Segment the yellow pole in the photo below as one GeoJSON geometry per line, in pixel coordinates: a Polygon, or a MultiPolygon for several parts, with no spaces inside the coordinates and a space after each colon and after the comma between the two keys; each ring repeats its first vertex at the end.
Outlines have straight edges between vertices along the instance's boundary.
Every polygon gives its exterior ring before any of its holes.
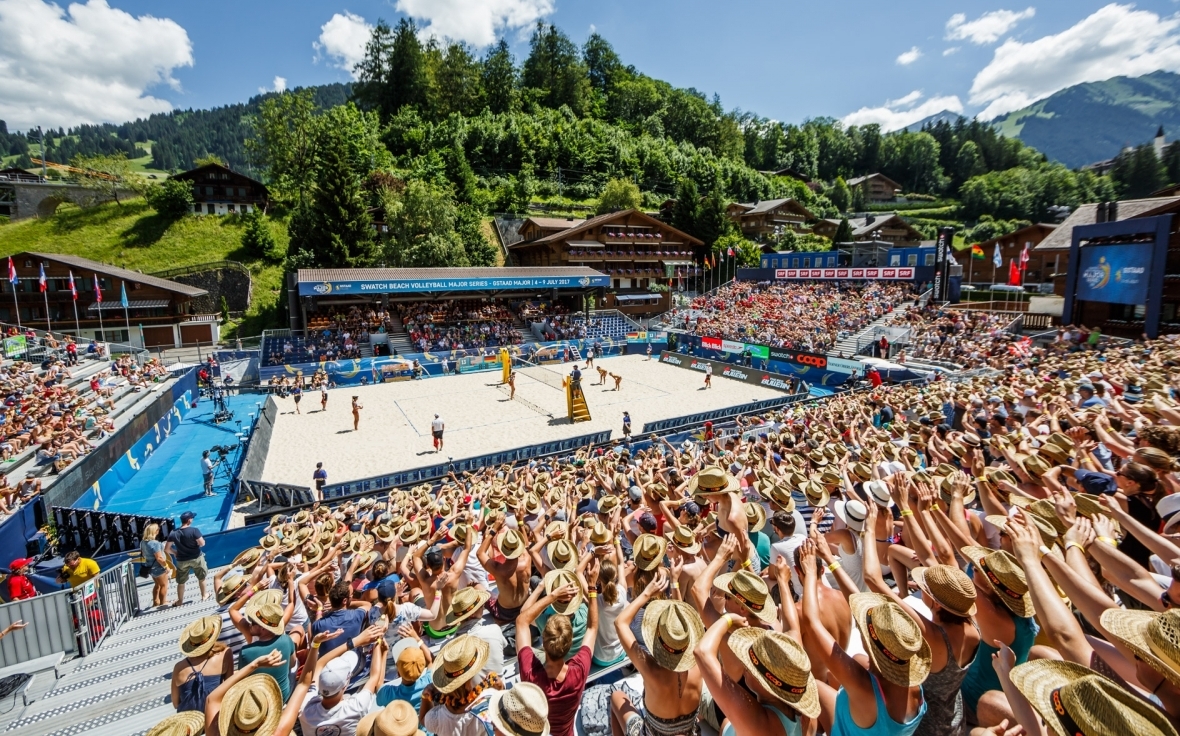
{"type": "Polygon", "coordinates": [[[572,423],[574,416],[572,385],[571,379],[568,376],[563,379],[563,384],[567,400],[567,415],[572,423]]]}
{"type": "Polygon", "coordinates": [[[511,357],[507,349],[501,347],[500,354],[500,361],[502,365],[502,384],[508,384],[512,362],[511,357]]]}

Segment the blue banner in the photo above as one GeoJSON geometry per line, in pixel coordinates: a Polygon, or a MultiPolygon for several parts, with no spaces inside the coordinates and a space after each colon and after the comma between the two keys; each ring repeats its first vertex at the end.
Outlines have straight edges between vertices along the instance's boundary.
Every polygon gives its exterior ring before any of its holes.
{"type": "Polygon", "coordinates": [[[609,287],[611,279],[605,275],[589,276],[497,278],[419,279],[299,282],[299,296],[323,296],[339,293],[344,295],[420,292],[455,291],[477,291],[501,289],[517,289],[522,290],[609,287]]]}
{"type": "Polygon", "coordinates": [[[1135,305],[1145,304],[1147,300],[1148,280],[1152,267],[1154,243],[1138,243],[1106,246],[1086,246],[1079,249],[1079,265],[1080,277],[1077,283],[1076,298],[1085,301],[1135,305]]]}

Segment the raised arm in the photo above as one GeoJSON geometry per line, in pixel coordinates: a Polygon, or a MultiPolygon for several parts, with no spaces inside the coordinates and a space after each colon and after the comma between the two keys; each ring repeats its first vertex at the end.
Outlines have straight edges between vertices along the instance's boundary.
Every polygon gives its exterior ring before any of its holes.
{"type": "Polygon", "coordinates": [[[1161,598],[1165,590],[1148,571],[1117,549],[1110,534],[1114,532],[1110,517],[1098,516],[1093,520],[1098,540],[1088,546],[1087,551],[1099,564],[1104,578],[1124,592],[1157,612],[1166,610],[1161,598]]]}

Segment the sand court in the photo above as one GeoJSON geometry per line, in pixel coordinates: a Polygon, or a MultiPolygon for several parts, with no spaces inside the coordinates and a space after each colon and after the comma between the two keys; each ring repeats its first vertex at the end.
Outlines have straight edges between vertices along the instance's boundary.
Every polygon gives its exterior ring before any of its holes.
{"type": "Polygon", "coordinates": [[[615,438],[622,438],[622,411],[630,411],[635,434],[648,422],[780,397],[782,392],[716,376],[710,390],[703,390],[703,374],[633,355],[601,358],[594,363],[624,378],[620,390],[614,392],[614,381],[608,376],[606,385],[596,385],[597,370],[583,368],[582,382],[593,421],[573,424],[567,420],[565,394],[557,387],[572,368],[573,363],[517,368],[516,400],[508,400],[508,387],[500,385],[501,373],[492,371],[331,390],[327,411],[321,411],[318,392],[306,391],[297,415],[293,398],[277,399],[279,410],[261,480],[309,486],[316,462],[323,462],[329,474],[328,483],[344,482],[466,458],[611,429],[615,438]],[[445,421],[444,451],[433,452],[430,427],[436,412],[445,421]],[[350,396],[357,395],[362,406],[359,431],[353,432],[350,396]]]}

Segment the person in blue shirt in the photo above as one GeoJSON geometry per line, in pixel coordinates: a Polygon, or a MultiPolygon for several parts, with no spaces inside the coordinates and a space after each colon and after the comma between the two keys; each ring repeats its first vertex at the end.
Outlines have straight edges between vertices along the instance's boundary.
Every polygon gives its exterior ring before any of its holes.
{"type": "Polygon", "coordinates": [[[415,634],[414,636],[405,636],[391,651],[390,658],[395,660],[400,682],[387,684],[381,687],[376,694],[377,705],[382,708],[395,701],[402,700],[410,703],[417,712],[420,708],[423,690],[433,681],[429,667],[432,661],[432,653],[415,634]]]}

